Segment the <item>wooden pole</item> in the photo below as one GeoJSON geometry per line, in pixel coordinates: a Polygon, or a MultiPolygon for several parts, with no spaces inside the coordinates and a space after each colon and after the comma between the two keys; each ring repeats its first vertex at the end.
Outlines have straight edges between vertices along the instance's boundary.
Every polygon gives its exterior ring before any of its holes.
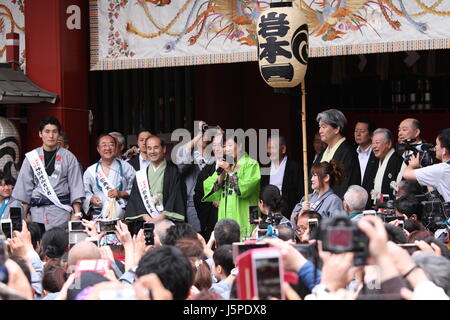
{"type": "Polygon", "coordinates": [[[307,142],[306,119],[306,96],[305,81],[304,79],[301,83],[302,103],[302,110],[301,114],[302,120],[302,128],[303,160],[304,182],[304,201],[308,201],[308,194],[309,180],[308,176],[307,149],[307,142]]]}

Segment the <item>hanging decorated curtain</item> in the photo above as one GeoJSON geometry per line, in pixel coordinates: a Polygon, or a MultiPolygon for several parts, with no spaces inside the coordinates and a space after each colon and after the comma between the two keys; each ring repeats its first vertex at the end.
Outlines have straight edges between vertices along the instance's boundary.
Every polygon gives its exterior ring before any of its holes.
{"type": "MultiPolygon", "coordinates": [[[[270,7],[270,1],[252,0],[90,0],[91,60],[91,70],[100,70],[145,68],[252,61],[257,61],[259,56],[257,52],[257,25],[260,15],[265,15],[265,11],[275,9],[270,7]]],[[[316,57],[387,52],[440,49],[450,48],[450,1],[446,0],[293,0],[293,9],[303,12],[308,25],[309,37],[309,57],[316,57]]],[[[301,32],[297,36],[304,37],[301,32]]]]}

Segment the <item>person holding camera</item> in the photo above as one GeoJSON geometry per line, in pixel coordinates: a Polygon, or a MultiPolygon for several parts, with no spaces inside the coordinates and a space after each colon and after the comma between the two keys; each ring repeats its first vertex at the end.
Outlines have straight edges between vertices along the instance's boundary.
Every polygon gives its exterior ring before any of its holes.
{"type": "Polygon", "coordinates": [[[248,155],[243,149],[242,141],[235,136],[225,138],[224,153],[227,161],[219,161],[217,165],[218,169],[204,181],[204,191],[205,195],[202,200],[205,202],[220,201],[218,216],[218,220],[229,218],[236,220],[240,225],[242,237],[248,236],[253,228],[250,224],[249,217],[249,207],[257,205],[261,176],[259,163],[248,155]]]}
{"type": "Polygon", "coordinates": [[[403,177],[408,180],[416,180],[421,186],[430,186],[436,189],[444,199],[445,202],[450,202],[450,128],[446,128],[439,133],[436,139],[436,145],[435,150],[436,154],[436,158],[443,162],[422,168],[420,168],[419,155],[412,155],[408,166],[404,172],[403,177]]]}
{"type": "Polygon", "coordinates": [[[175,160],[186,186],[187,194],[187,222],[192,225],[197,232],[202,230],[198,212],[196,209],[194,197],[196,183],[201,171],[206,165],[211,164],[215,161],[215,158],[211,156],[211,151],[208,147],[211,142],[211,131],[218,132],[219,129],[214,130],[203,121],[195,121],[194,123],[198,126],[197,133],[192,139],[178,148],[175,154],[175,160]]]}
{"type": "Polygon", "coordinates": [[[285,204],[282,198],[280,191],[277,186],[269,184],[265,186],[261,192],[260,199],[258,204],[262,215],[259,221],[259,226],[252,232],[256,237],[258,230],[263,229],[267,229],[267,225],[271,225],[275,227],[281,225],[286,225],[292,229],[292,223],[282,214],[282,210],[285,204]]]}
{"type": "Polygon", "coordinates": [[[291,215],[291,223],[295,226],[295,217],[299,214],[301,215],[304,211],[311,210],[319,212],[324,217],[331,217],[337,213],[344,211],[342,201],[333,191],[333,186],[340,183],[343,179],[345,175],[345,170],[343,165],[337,161],[332,160],[328,162],[315,163],[311,169],[311,178],[313,193],[309,194],[309,201],[305,201],[303,196],[301,200],[295,207],[291,215]]]}

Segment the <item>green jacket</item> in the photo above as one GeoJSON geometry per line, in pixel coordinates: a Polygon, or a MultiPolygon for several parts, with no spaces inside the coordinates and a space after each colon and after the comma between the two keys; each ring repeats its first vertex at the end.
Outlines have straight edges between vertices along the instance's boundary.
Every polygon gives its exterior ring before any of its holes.
{"type": "Polygon", "coordinates": [[[221,186],[215,185],[218,175],[216,171],[204,181],[204,196],[202,200],[204,202],[220,201],[218,216],[218,221],[225,218],[234,219],[240,225],[241,231],[241,237],[250,236],[251,232],[254,228],[249,222],[249,206],[258,206],[261,174],[258,162],[250,157],[246,152],[238,161],[233,171],[237,176],[237,191],[233,186],[231,182],[231,178],[226,179],[221,186]]]}

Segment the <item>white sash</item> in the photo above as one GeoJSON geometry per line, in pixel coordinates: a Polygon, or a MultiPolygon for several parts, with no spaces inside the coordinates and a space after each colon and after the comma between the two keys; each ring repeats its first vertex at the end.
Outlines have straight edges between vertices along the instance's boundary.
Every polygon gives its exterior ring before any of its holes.
{"type": "Polygon", "coordinates": [[[372,192],[371,191],[372,199],[374,200],[378,199],[380,197],[384,175],[385,171],[386,171],[387,165],[392,155],[394,154],[395,150],[391,149],[386,155],[382,163],[379,163],[379,167],[377,172],[376,175],[374,183],[374,188],[372,192]]]}
{"type": "MultiPolygon", "coordinates": [[[[101,188],[103,193],[108,200],[108,203],[103,204],[102,211],[102,216],[105,217],[105,212],[108,211],[108,204],[113,199],[108,196],[108,191],[115,189],[109,179],[106,175],[102,169],[101,165],[99,165],[97,170],[94,169],[94,166],[90,167],[89,171],[93,177],[97,180],[101,188]]],[[[123,214],[123,209],[125,206],[124,200],[120,198],[115,198],[115,200],[119,206],[116,209],[116,217],[121,217],[123,214]]]]}
{"type": "Polygon", "coordinates": [[[62,204],[56,194],[50,182],[47,174],[43,164],[36,150],[36,149],[27,153],[26,156],[33,170],[34,174],[37,178],[44,192],[46,197],[56,206],[60,208],[69,212],[72,212],[72,207],[67,205],[62,204]]]}
{"type": "Polygon", "coordinates": [[[148,213],[149,213],[152,218],[158,217],[163,209],[162,205],[155,207],[151,194],[149,185],[147,177],[147,169],[143,169],[136,172],[136,180],[140,194],[142,200],[148,213]]]}

